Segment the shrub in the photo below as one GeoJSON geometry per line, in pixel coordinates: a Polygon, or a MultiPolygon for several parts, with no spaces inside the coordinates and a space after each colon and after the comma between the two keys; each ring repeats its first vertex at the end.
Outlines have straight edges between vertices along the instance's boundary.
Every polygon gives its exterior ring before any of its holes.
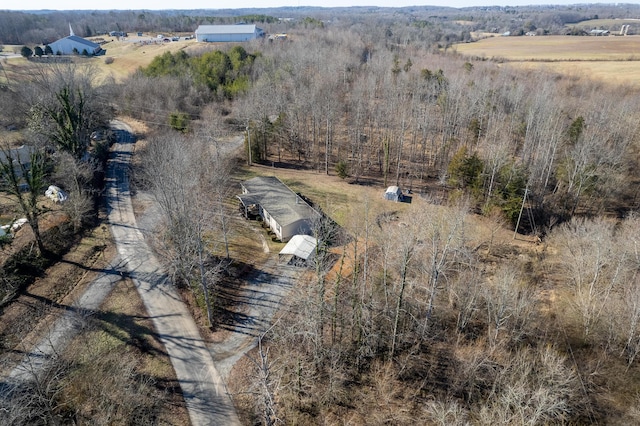
{"type": "Polygon", "coordinates": [[[335,168],[336,172],[341,179],[345,179],[348,175],[348,166],[346,161],[342,160],[341,160],[336,164],[335,168]]]}

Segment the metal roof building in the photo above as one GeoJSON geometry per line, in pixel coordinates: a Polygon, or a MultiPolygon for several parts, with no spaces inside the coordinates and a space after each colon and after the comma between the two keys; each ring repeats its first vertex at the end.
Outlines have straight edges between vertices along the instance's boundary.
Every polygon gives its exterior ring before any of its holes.
{"type": "Polygon", "coordinates": [[[91,56],[101,55],[107,52],[102,50],[101,46],[95,43],[75,35],[71,35],[49,44],[54,55],[61,55],[82,54],[85,50],[91,56]]]}
{"type": "Polygon", "coordinates": [[[195,32],[196,40],[199,42],[244,42],[264,36],[264,31],[255,25],[237,24],[239,25],[200,25],[195,32]]]}
{"type": "Polygon", "coordinates": [[[278,239],[284,242],[289,241],[295,234],[311,234],[313,227],[313,222],[320,218],[320,214],[276,177],[259,176],[241,183],[243,194],[238,196],[246,213],[253,208],[257,208],[259,215],[275,234],[278,239]]]}
{"type": "Polygon", "coordinates": [[[383,197],[387,200],[396,201],[394,202],[402,201],[403,196],[402,192],[398,186],[389,186],[385,192],[383,197]]]}

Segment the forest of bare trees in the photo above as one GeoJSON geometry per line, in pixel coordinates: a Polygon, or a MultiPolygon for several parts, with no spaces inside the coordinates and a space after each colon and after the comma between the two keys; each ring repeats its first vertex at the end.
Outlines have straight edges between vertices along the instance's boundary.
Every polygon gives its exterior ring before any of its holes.
{"type": "MultiPolygon", "coordinates": [[[[230,264],[228,242],[235,171],[243,161],[232,162],[216,143],[228,132],[243,135],[252,162],[299,168],[321,175],[337,175],[336,166],[349,185],[400,185],[422,199],[426,207],[403,213],[380,213],[368,202],[353,206],[340,231],[326,224],[316,227],[319,239],[336,242],[348,263],[319,252],[304,281],[297,284],[271,329],[264,332],[241,381],[230,386],[246,424],[573,424],[596,423],[632,424],[640,421],[638,389],[640,342],[638,163],[640,98],[636,89],[535,71],[526,71],[458,56],[446,46],[466,38],[459,28],[442,23],[437,14],[423,22],[407,14],[350,15],[329,24],[288,27],[289,41],[202,48],[199,71],[220,71],[225,83],[247,82],[228,92],[197,78],[197,71],[151,73],[149,68],[138,71],[121,83],[106,82],[99,90],[53,91],[37,109],[7,109],[19,127],[32,129],[34,139],[43,137],[42,125],[55,134],[55,115],[47,114],[47,105],[77,108],[86,99],[148,123],[147,145],[139,152],[146,167],[137,171],[139,188],[151,191],[159,204],[165,232],[159,235],[159,248],[175,280],[192,291],[207,319],[202,325],[215,328],[216,290],[230,264]],[[528,235],[533,243],[494,238],[502,228],[528,235]],[[489,223],[490,232],[480,233],[478,222],[489,223]]],[[[600,13],[596,8],[535,15],[561,24],[600,13]]],[[[487,9],[482,19],[509,29],[509,9],[487,9]]],[[[70,167],[69,187],[86,180],[83,170],[70,167]]],[[[7,89],[1,97],[7,106],[19,90],[7,89]]]]}
{"type": "MultiPolygon", "coordinates": [[[[159,11],[145,10],[76,11],[44,11],[38,12],[0,11],[0,43],[14,45],[46,44],[67,35],[70,22],[76,34],[85,37],[104,35],[111,31],[134,32],[192,32],[201,24],[231,24],[242,22],[258,24],[270,33],[288,32],[294,29],[306,29],[326,22],[346,28],[351,26],[373,28],[382,34],[394,36],[394,42],[400,42],[414,32],[432,43],[447,46],[457,42],[467,42],[471,40],[470,31],[479,31],[502,33],[508,31],[515,35],[521,35],[529,31],[536,31],[541,34],[563,34],[567,31],[565,25],[596,18],[625,18],[637,15],[639,6],[630,3],[616,5],[598,4],[587,7],[576,6],[557,6],[477,7],[459,8],[428,6],[419,6],[399,8],[370,7],[359,9],[304,7],[289,7],[258,9],[170,10],[159,11]]],[[[618,30],[619,24],[605,29],[618,30]]]]}

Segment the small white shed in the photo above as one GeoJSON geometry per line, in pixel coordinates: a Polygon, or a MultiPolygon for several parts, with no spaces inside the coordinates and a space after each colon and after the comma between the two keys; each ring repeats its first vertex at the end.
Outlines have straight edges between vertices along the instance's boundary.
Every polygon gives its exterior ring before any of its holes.
{"type": "Polygon", "coordinates": [[[398,186],[389,186],[385,192],[384,197],[387,200],[398,202],[402,201],[403,197],[403,196],[402,192],[398,186]]]}

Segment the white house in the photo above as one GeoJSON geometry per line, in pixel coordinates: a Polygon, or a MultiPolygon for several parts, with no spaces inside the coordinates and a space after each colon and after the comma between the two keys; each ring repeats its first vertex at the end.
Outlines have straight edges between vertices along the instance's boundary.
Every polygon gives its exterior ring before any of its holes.
{"type": "Polygon", "coordinates": [[[241,201],[241,206],[247,218],[252,210],[262,218],[279,240],[287,242],[296,234],[311,234],[314,222],[320,218],[320,214],[276,177],[259,176],[241,183],[243,194],[236,197],[241,201]]]}
{"type": "Polygon", "coordinates": [[[262,37],[264,36],[264,31],[255,25],[240,24],[236,25],[200,25],[195,32],[196,40],[199,42],[243,42],[262,37]]]}

